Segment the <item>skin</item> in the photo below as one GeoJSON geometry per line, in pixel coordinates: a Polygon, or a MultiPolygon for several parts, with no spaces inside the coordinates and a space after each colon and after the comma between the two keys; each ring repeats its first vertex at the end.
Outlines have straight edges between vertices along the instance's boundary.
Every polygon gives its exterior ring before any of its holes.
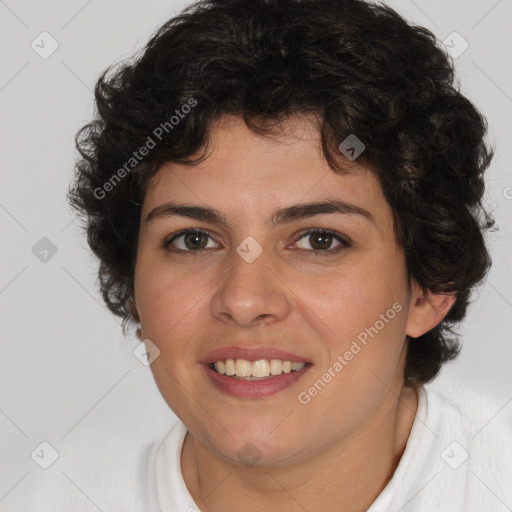
{"type": "MultiPolygon", "coordinates": [[[[395,240],[391,210],[373,173],[353,161],[351,173],[340,175],[330,169],[321,152],[319,133],[309,118],[288,118],[283,124],[284,134],[272,140],[252,133],[239,117],[224,117],[212,126],[208,158],[194,167],[168,163],[161,167],[152,179],[143,202],[135,277],[135,308],[141,324],[140,338],[149,339],[162,351],[151,367],[157,386],[169,406],[188,428],[180,464],[187,488],[202,511],[238,510],[253,511],[319,511],[323,510],[358,511],[368,508],[389,481],[405,448],[417,407],[417,392],[403,384],[407,334],[416,338],[439,323],[454,302],[453,296],[426,294],[414,284],[408,287],[404,255],[395,240]],[[227,396],[211,384],[198,362],[212,348],[234,344],[275,346],[302,356],[314,364],[293,386],[269,397],[251,400],[227,396]],[[403,308],[307,405],[298,402],[298,393],[306,391],[347,350],[360,332],[376,322],[397,301],[403,308]],[[337,197],[371,212],[374,222],[356,214],[329,213],[269,228],[268,219],[276,208],[337,197]],[[169,201],[220,209],[230,226],[174,216],[144,222],[149,211],[169,201]],[[349,238],[353,245],[329,256],[315,255],[322,240],[303,233],[312,228],[330,229],[349,238]],[[162,245],[172,234],[184,228],[203,228],[211,232],[205,254],[198,256],[192,251],[201,244],[181,237],[166,250],[162,245]],[[264,250],[256,260],[248,264],[235,250],[250,235],[264,250]],[[236,455],[248,443],[254,444],[261,458],[249,468],[236,455]],[[190,251],[184,255],[171,251],[172,247],[190,251]]],[[[327,249],[341,245],[335,237],[327,249]]]]}

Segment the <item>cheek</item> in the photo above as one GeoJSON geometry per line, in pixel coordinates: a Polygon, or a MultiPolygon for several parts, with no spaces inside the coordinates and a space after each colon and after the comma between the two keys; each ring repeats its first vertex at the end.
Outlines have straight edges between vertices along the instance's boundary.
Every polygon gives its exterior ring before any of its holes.
{"type": "MultiPolygon", "coordinates": [[[[309,278],[302,283],[300,296],[305,298],[307,304],[329,328],[331,336],[342,339],[353,337],[378,322],[378,327],[382,327],[382,322],[389,319],[394,320],[398,309],[405,309],[406,292],[404,277],[399,264],[393,270],[393,262],[383,268],[375,261],[368,264],[352,265],[337,269],[327,274],[313,278],[309,278]],[[381,321],[379,316],[392,308],[394,302],[399,304],[381,321]]],[[[391,323],[398,322],[385,322],[386,331],[391,323]]]]}
{"type": "Polygon", "coordinates": [[[367,273],[351,273],[337,279],[325,280],[322,288],[309,285],[309,307],[319,314],[321,322],[317,322],[317,332],[321,326],[327,325],[329,329],[323,328],[323,333],[329,332],[318,340],[323,344],[321,361],[316,373],[304,386],[303,392],[312,393],[311,407],[320,412],[328,404],[332,405],[331,411],[333,424],[355,426],[361,422],[385,400],[401,373],[401,359],[403,355],[407,309],[404,290],[399,288],[393,280],[379,280],[367,273]]]}
{"type": "Polygon", "coordinates": [[[408,310],[405,265],[400,254],[396,256],[384,251],[365,261],[362,257],[358,263],[339,268],[322,278],[308,279],[301,291],[301,295],[307,298],[307,307],[317,314],[317,330],[322,329],[322,337],[326,350],[322,363],[323,367],[328,368],[341,356],[343,360],[343,380],[357,386],[351,388],[361,390],[372,382],[376,384],[376,377],[372,372],[386,382],[390,381],[399,364],[405,339],[405,328],[408,310]]]}
{"type": "Polygon", "coordinates": [[[201,281],[196,277],[173,271],[167,266],[160,265],[156,262],[142,259],[137,264],[135,272],[135,297],[144,336],[153,340],[157,345],[170,338],[178,339],[175,333],[179,331],[180,325],[193,316],[206,290],[201,290],[201,281]]]}

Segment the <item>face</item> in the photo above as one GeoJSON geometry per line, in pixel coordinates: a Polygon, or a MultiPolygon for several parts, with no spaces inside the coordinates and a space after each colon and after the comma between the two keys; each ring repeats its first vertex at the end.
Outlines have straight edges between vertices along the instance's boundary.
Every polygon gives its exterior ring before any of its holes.
{"type": "MultiPolygon", "coordinates": [[[[322,154],[319,134],[308,121],[289,120],[284,123],[285,135],[274,140],[253,134],[238,117],[224,117],[211,128],[211,155],[195,167],[166,163],[153,177],[143,202],[135,278],[135,299],[143,337],[157,346],[161,353],[150,366],[158,387],[169,406],[201,443],[221,458],[238,464],[245,450],[256,451],[260,464],[286,464],[303,460],[350,436],[373,421],[393,397],[388,388],[400,390],[403,383],[404,343],[410,304],[404,256],[395,241],[391,210],[374,175],[355,161],[351,172],[341,175],[329,168],[322,154]],[[215,373],[207,363],[232,358],[240,372],[247,368],[245,361],[293,360],[307,363],[302,369],[257,380],[244,380],[215,373]],[[210,216],[183,216],[173,212],[167,203],[216,210],[226,224],[210,216]],[[300,205],[332,201],[346,204],[338,211],[296,209],[300,205]],[[186,228],[195,232],[178,234],[186,228]],[[286,214],[274,212],[291,208],[286,214]]],[[[285,369],[274,362],[275,372],[285,369]]],[[[256,363],[264,372],[266,363],[256,363]]]]}

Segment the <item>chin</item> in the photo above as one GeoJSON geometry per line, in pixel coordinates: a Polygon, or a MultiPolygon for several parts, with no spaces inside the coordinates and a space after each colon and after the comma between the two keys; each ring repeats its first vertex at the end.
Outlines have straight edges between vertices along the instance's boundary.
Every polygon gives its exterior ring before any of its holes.
{"type": "Polygon", "coordinates": [[[229,431],[231,435],[222,429],[212,437],[208,436],[207,444],[223,458],[231,463],[243,465],[247,467],[260,466],[274,466],[286,463],[297,456],[298,448],[303,445],[303,441],[295,440],[286,429],[278,433],[275,427],[279,422],[269,420],[264,425],[256,429],[248,423],[238,422],[230,425],[229,431]]]}

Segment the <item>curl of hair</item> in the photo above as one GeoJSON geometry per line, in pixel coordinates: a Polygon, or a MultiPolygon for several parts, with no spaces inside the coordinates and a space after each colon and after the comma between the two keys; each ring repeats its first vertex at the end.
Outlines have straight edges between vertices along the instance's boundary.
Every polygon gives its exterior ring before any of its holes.
{"type": "Polygon", "coordinates": [[[134,274],[141,206],[149,180],[165,161],[192,165],[203,160],[211,124],[224,115],[242,116],[249,128],[260,135],[270,134],[279,121],[293,115],[317,118],[324,156],[334,172],[342,174],[348,163],[337,147],[349,134],[354,134],[366,145],[356,164],[368,166],[376,175],[392,209],[397,241],[404,251],[409,279],[434,293],[456,293],[456,301],[442,323],[417,339],[409,338],[405,375],[407,385],[420,385],[434,378],[443,363],[455,357],[460,347],[452,328],[465,317],[471,290],[482,281],[491,264],[482,233],[495,223],[482,206],[484,187],[483,174],[494,154],[485,142],[486,120],[454,84],[453,62],[432,33],[423,27],[411,25],[386,4],[373,4],[360,0],[204,0],[193,4],[160,27],[135,57],[106,70],[95,85],[96,117],[76,134],[76,143],[79,154],[67,199],[83,218],[89,245],[99,260],[99,285],[108,308],[123,319],[123,327],[139,320],[133,307],[134,274]],[[114,176],[152,136],[158,144],[120,180],[112,181],[114,176]],[[174,126],[163,131],[158,142],[153,132],[193,98],[198,103],[174,126]],[[110,179],[111,191],[99,193],[110,179]]]}

